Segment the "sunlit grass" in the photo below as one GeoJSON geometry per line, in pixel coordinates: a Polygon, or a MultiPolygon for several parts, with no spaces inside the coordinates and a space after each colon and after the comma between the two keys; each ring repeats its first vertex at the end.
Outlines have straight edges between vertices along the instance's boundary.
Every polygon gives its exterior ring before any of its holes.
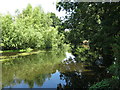
{"type": "Polygon", "coordinates": [[[3,56],[2,54],[0,57],[0,61],[12,60],[17,57],[20,56],[25,56],[35,54],[37,54],[41,52],[46,52],[44,51],[33,51],[35,52],[30,52],[20,53],[16,53],[16,55],[4,56],[6,55],[3,56]]]}

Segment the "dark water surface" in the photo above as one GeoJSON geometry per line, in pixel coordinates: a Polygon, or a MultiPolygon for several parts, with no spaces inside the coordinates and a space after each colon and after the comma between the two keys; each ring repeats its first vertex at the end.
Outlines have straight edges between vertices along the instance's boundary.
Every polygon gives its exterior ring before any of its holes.
{"type": "Polygon", "coordinates": [[[59,87],[66,88],[86,88],[86,89],[95,82],[98,82],[100,79],[101,74],[97,72],[100,72],[99,69],[96,71],[95,72],[93,68],[96,68],[87,63],[79,63],[74,60],[74,56],[67,52],[66,53],[60,52],[61,53],[55,52],[42,52],[36,55],[32,55],[21,57],[19,57],[12,61],[2,63],[2,83],[3,88],[55,88],[59,87]]]}

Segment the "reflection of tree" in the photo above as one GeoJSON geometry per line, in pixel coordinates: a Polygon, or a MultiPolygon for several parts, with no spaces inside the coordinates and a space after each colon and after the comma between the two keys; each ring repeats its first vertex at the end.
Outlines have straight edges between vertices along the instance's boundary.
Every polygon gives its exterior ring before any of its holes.
{"type": "Polygon", "coordinates": [[[29,86],[29,88],[33,88],[34,84],[34,80],[26,80],[25,78],[24,83],[27,83],[29,86]]]}
{"type": "Polygon", "coordinates": [[[66,83],[67,84],[63,87],[66,88],[88,88],[89,83],[90,79],[91,78],[87,78],[89,77],[83,75],[79,75],[79,73],[77,72],[69,72],[67,73],[62,73],[61,77],[62,75],[61,79],[65,79],[66,83]]]}
{"type": "Polygon", "coordinates": [[[51,74],[41,74],[37,76],[34,81],[37,85],[42,86],[46,79],[46,78],[50,78],[51,76],[51,74]]]}
{"type": "Polygon", "coordinates": [[[43,52],[36,55],[32,55],[23,57],[15,58],[17,59],[12,61],[6,62],[4,62],[2,66],[2,74],[3,78],[2,76],[3,87],[7,86],[11,86],[11,85],[13,86],[17,84],[21,83],[21,81],[24,81],[24,83],[28,84],[30,88],[33,88],[34,84],[37,84],[38,86],[42,86],[46,79],[46,78],[50,78],[52,73],[54,73],[56,71],[57,67],[56,67],[60,62],[60,61],[64,59],[64,55],[62,52],[61,54],[57,52],[43,52]]]}
{"type": "Polygon", "coordinates": [[[24,83],[28,84],[30,88],[33,88],[35,83],[36,85],[41,86],[42,86],[46,79],[47,78],[51,77],[51,74],[40,74],[38,75],[33,79],[31,80],[26,79],[25,78],[24,83]]]}
{"type": "MultiPolygon", "coordinates": [[[[80,66],[75,69],[74,67],[74,71],[73,68],[69,66],[69,64],[65,66],[67,66],[70,67],[68,68],[72,70],[72,71],[70,71],[64,72],[60,70],[61,73],[60,78],[61,80],[65,80],[66,81],[66,85],[64,85],[64,89],[66,90],[68,88],[73,88],[71,89],[79,88],[84,89],[82,88],[87,89],[95,82],[98,82],[98,80],[103,80],[101,79],[105,76],[103,76],[104,72],[96,72],[96,73],[92,70],[90,69],[93,67],[89,66],[88,67],[90,68],[84,69],[82,70],[84,71],[79,72],[81,71],[78,71],[81,70],[80,66]],[[77,69],[79,68],[79,70],[77,69]]],[[[99,69],[95,68],[99,71],[101,70],[98,68],[99,69]]],[[[85,68],[85,66],[83,67],[85,68]]],[[[102,69],[101,71],[103,71],[102,69]]]]}

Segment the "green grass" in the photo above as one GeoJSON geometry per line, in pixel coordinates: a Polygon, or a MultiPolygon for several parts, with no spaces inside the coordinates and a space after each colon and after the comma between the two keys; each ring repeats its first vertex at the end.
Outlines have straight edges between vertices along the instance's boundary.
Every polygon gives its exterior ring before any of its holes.
{"type": "MultiPolygon", "coordinates": [[[[32,51],[34,50],[29,48],[25,50],[21,49],[22,50],[12,50],[0,51],[2,53],[9,52],[10,53],[10,55],[2,55],[1,53],[0,57],[0,61],[13,60],[17,57],[20,56],[25,56],[29,55],[36,54],[43,52],[47,52],[44,50],[38,50],[32,51]],[[18,52],[16,54],[12,55],[11,56],[11,52],[12,54],[14,52],[18,52]]],[[[51,52],[53,51],[48,51],[51,52]]]]}
{"type": "Polygon", "coordinates": [[[21,50],[7,50],[3,51],[0,51],[0,53],[9,52],[19,52],[21,50]]]}
{"type": "Polygon", "coordinates": [[[30,48],[26,48],[26,49],[14,50],[10,50],[0,51],[0,53],[9,52],[30,52],[34,50],[30,48]]]}

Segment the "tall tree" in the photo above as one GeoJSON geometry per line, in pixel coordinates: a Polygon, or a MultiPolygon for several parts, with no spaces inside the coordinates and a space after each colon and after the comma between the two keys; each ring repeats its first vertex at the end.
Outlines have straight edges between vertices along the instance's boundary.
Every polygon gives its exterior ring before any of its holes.
{"type": "Polygon", "coordinates": [[[39,7],[31,8],[33,7],[29,4],[21,13],[17,13],[19,10],[16,12],[17,14],[16,16],[6,15],[1,16],[0,18],[2,22],[1,21],[2,35],[2,39],[3,49],[17,49],[36,48],[42,49],[49,48],[56,48],[60,46],[63,46],[63,41],[64,35],[58,33],[58,27],[52,27],[53,23],[52,22],[54,18],[51,18],[50,15],[44,12],[41,7],[39,7]]]}
{"type": "Polygon", "coordinates": [[[84,40],[89,40],[90,42],[90,46],[91,50],[96,51],[104,57],[105,61],[105,63],[110,64],[111,64],[114,59],[113,58],[113,43],[116,43],[115,37],[120,33],[119,23],[120,19],[120,3],[116,2],[118,3],[92,3],[86,2],[88,3],[78,2],[59,2],[57,6],[58,10],[62,10],[62,9],[66,10],[67,13],[70,14],[68,18],[68,15],[64,24],[66,28],[71,30],[68,37],[69,42],[77,48],[78,45],[84,40]]]}

